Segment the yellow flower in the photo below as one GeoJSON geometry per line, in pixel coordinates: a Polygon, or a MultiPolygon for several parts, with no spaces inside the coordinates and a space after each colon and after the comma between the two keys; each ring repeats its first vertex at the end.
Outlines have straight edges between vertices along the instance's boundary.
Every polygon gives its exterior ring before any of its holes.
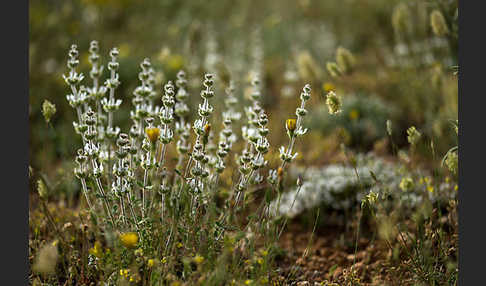
{"type": "Polygon", "coordinates": [[[245,281],[244,284],[247,285],[251,285],[252,284],[252,280],[249,279],[245,281]]]}
{"type": "Polygon", "coordinates": [[[257,261],[258,264],[262,265],[264,261],[264,259],[262,258],[258,258],[257,261]]]}
{"type": "Polygon", "coordinates": [[[184,245],[180,242],[178,243],[177,243],[176,247],[178,248],[182,248],[183,246],[184,245]]]}
{"type": "Polygon", "coordinates": [[[198,254],[193,258],[195,259],[193,259],[196,264],[200,264],[204,261],[204,257],[203,257],[198,254]]]}
{"type": "Polygon", "coordinates": [[[128,277],[129,273],[129,269],[120,269],[119,274],[120,272],[120,276],[122,276],[126,278],[128,277]]]}
{"type": "Polygon", "coordinates": [[[94,244],[93,248],[89,249],[89,253],[99,258],[103,255],[103,252],[101,244],[99,241],[96,241],[94,244]]]}
{"type": "Polygon", "coordinates": [[[260,279],[260,283],[263,284],[267,284],[269,282],[267,277],[263,277],[260,279]]]}
{"type": "Polygon", "coordinates": [[[154,259],[149,259],[147,262],[147,264],[149,268],[153,267],[155,263],[154,259]]]}
{"type": "Polygon", "coordinates": [[[296,126],[296,119],[287,119],[286,122],[286,128],[287,130],[290,134],[292,137],[294,130],[295,132],[296,126]]]}
{"type": "Polygon", "coordinates": [[[427,190],[431,193],[435,192],[434,191],[434,187],[430,185],[428,187],[427,185],[427,190]]]}
{"type": "Polygon", "coordinates": [[[454,187],[454,190],[457,191],[458,190],[458,186],[457,183],[454,187]]]}
{"type": "Polygon", "coordinates": [[[268,251],[266,250],[262,250],[264,251],[261,251],[262,256],[265,257],[268,255],[268,251]]]}
{"type": "Polygon", "coordinates": [[[123,245],[128,248],[133,248],[137,245],[138,241],[138,234],[134,232],[128,232],[120,235],[120,239],[123,245]]]}
{"type": "Polygon", "coordinates": [[[167,262],[166,256],[165,258],[164,256],[161,260],[161,263],[166,264],[167,262]]]}
{"type": "Polygon", "coordinates": [[[404,178],[403,177],[400,183],[399,186],[403,191],[410,191],[414,187],[414,183],[412,178],[408,177],[404,178]]]}
{"type": "Polygon", "coordinates": [[[323,84],[323,90],[327,93],[331,91],[335,91],[335,87],[332,83],[328,82],[327,82],[323,84]]]}
{"type": "Polygon", "coordinates": [[[359,112],[355,109],[354,109],[350,111],[349,116],[350,119],[353,120],[357,119],[359,116],[359,112]]]}
{"type": "Polygon", "coordinates": [[[277,170],[277,174],[279,178],[282,178],[283,174],[284,173],[283,168],[279,167],[277,170]]]}
{"type": "Polygon", "coordinates": [[[168,66],[171,70],[176,71],[180,70],[184,65],[184,59],[181,55],[175,54],[173,55],[172,55],[168,58],[167,63],[168,66]]]}
{"type": "Polygon", "coordinates": [[[160,135],[160,129],[155,127],[151,128],[146,127],[148,128],[145,129],[148,139],[153,143],[155,143],[158,139],[160,135]]]}

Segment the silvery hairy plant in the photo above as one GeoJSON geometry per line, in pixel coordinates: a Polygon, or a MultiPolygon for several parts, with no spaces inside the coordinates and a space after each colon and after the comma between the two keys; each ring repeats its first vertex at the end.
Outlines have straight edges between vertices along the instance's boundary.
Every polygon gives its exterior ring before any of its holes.
{"type": "MultiPolygon", "coordinates": [[[[81,184],[83,194],[93,215],[100,215],[111,228],[121,231],[134,229],[140,234],[156,221],[168,225],[167,251],[180,230],[176,225],[181,219],[190,224],[184,227],[189,228],[197,223],[197,218],[205,214],[210,207],[218,212],[215,217],[225,218],[235,208],[215,208],[214,196],[219,191],[220,179],[224,171],[236,180],[224,205],[239,208],[245,207],[245,191],[255,186],[265,186],[265,181],[261,171],[269,164],[265,158],[270,149],[268,122],[268,117],[261,104],[262,90],[258,73],[253,73],[250,105],[244,108],[246,121],[242,128],[241,139],[235,133],[234,123],[241,119],[233,80],[225,87],[224,108],[220,111],[221,124],[212,124],[214,110],[211,100],[222,95],[215,95],[215,75],[208,73],[204,75],[196,119],[193,123],[189,122],[190,109],[188,103],[190,92],[187,87],[188,80],[184,71],[178,71],[174,84],[170,80],[165,83],[160,92],[156,91],[154,76],[155,72],[148,58],[141,61],[138,77],[140,85],[134,89],[130,114],[131,126],[125,133],[117,125],[117,112],[123,100],[115,98],[115,92],[120,83],[117,58],[119,53],[115,47],[109,53],[110,60],[107,64],[109,74],[105,81],[98,42],[92,41],[89,51],[91,87],[83,87],[84,75],[77,70],[79,64],[77,47],[73,44],[68,54],[68,74],[63,76],[70,89],[67,99],[77,114],[77,121],[73,123],[75,130],[82,138],[82,147],[78,151],[75,161],[77,165],[74,171],[81,184]],[[243,140],[244,146],[237,158],[237,168],[230,168],[229,154],[239,152],[234,148],[239,139],[243,140]],[[168,157],[172,149],[177,155],[177,159],[173,165],[168,157]],[[219,128],[218,134],[212,126],[219,128]]],[[[269,171],[269,186],[276,186],[286,165],[292,162],[298,154],[293,151],[297,137],[304,135],[308,129],[303,127],[303,117],[308,113],[304,106],[310,97],[310,86],[306,84],[301,95],[301,105],[296,111],[297,119],[288,119],[285,124],[289,140],[289,146],[280,148],[281,167],[269,171]]],[[[220,238],[222,232],[215,235],[220,238]]]]}

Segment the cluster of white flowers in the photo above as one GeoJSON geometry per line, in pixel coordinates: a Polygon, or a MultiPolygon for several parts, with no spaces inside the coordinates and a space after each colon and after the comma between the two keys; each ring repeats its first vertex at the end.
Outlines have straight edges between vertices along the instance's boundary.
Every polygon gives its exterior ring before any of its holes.
{"type": "MultiPolygon", "coordinates": [[[[359,154],[356,156],[357,166],[357,171],[359,175],[359,182],[353,167],[340,164],[332,164],[322,168],[316,167],[304,168],[291,168],[291,176],[294,177],[298,174],[304,174],[304,181],[300,191],[297,187],[283,194],[279,205],[276,199],[270,205],[270,210],[273,215],[280,215],[284,214],[290,217],[293,217],[309,209],[320,206],[340,210],[349,208],[364,199],[368,199],[375,200],[386,196],[390,196],[401,200],[405,200],[408,206],[413,207],[421,203],[424,198],[424,193],[413,192],[405,193],[401,191],[399,186],[403,175],[404,170],[401,165],[390,163],[371,154],[359,154]],[[372,172],[381,183],[376,185],[372,174],[372,172]]],[[[430,193],[426,193],[432,201],[436,200],[441,198],[430,193]]],[[[423,174],[423,170],[417,170],[417,174],[423,174]]],[[[440,189],[448,187],[441,184],[440,189]]]]}
{"type": "MultiPolygon", "coordinates": [[[[138,232],[150,219],[154,206],[158,204],[157,211],[164,221],[166,205],[172,212],[179,209],[179,198],[189,199],[191,214],[195,215],[210,202],[210,198],[217,189],[219,176],[226,168],[225,160],[238,138],[233,129],[233,124],[242,117],[236,109],[235,83],[231,80],[226,89],[225,107],[221,113],[222,123],[217,144],[213,144],[213,136],[210,119],[214,109],[209,100],[215,96],[214,85],[216,75],[209,73],[205,74],[201,94],[202,101],[198,107],[198,117],[192,125],[196,137],[191,152],[189,113],[187,83],[185,72],[179,70],[175,85],[169,80],[163,87],[161,96],[155,90],[155,72],[149,60],[145,58],[140,65],[141,70],[138,76],[141,84],[134,89],[130,114],[132,122],[129,132],[123,134],[115,124],[114,112],[118,110],[122,101],[115,98],[115,90],[120,84],[117,59],[119,52],[115,47],[109,52],[110,60],[107,65],[110,75],[101,86],[103,67],[100,60],[98,43],[94,41],[90,47],[90,55],[92,87],[86,88],[80,85],[85,76],[75,70],[79,64],[77,47],[72,45],[68,61],[69,74],[64,78],[72,93],[66,97],[78,114],[78,121],[73,124],[83,141],[83,148],[79,149],[76,158],[77,166],[74,171],[81,183],[83,192],[91,211],[103,210],[111,225],[116,228],[136,228],[138,232]],[[165,155],[175,136],[179,137],[175,145],[179,157],[175,170],[168,170],[165,155]],[[102,200],[93,200],[92,188],[97,190],[96,196],[102,200]],[[158,95],[162,105],[156,105],[158,95]],[[144,178],[138,178],[142,173],[144,178]]],[[[270,146],[267,136],[269,132],[267,115],[261,105],[262,89],[258,73],[254,73],[252,81],[251,105],[245,109],[247,121],[242,130],[242,137],[247,143],[237,160],[240,177],[234,184],[233,193],[225,205],[237,206],[244,197],[244,193],[250,186],[262,184],[265,178],[259,173],[268,163],[264,156],[268,153],[270,146]]],[[[302,136],[308,130],[302,127],[302,121],[307,112],[304,105],[310,98],[310,86],[306,84],[300,96],[301,104],[296,111],[297,119],[286,120],[286,128],[290,140],[289,147],[281,150],[282,168],[297,156],[292,152],[297,137],[302,136]]],[[[257,59],[261,56],[259,48],[254,52],[257,59]]],[[[262,66],[255,65],[255,70],[262,70],[262,66]]]]}
{"type": "Polygon", "coordinates": [[[190,110],[186,102],[189,97],[189,94],[186,88],[187,84],[186,76],[184,71],[179,71],[177,75],[176,85],[178,89],[175,97],[177,101],[175,105],[175,114],[177,115],[178,119],[175,124],[175,130],[179,137],[176,147],[179,155],[177,164],[176,168],[181,171],[182,166],[185,156],[188,152],[190,148],[190,144],[188,141],[190,135],[191,125],[190,123],[186,121],[190,110]]]}
{"type": "Polygon", "coordinates": [[[264,154],[268,152],[269,143],[265,136],[268,134],[268,129],[265,127],[268,122],[267,117],[262,108],[260,102],[261,96],[260,81],[258,76],[255,76],[252,81],[252,85],[253,89],[251,95],[251,99],[252,105],[245,108],[245,112],[247,120],[247,125],[242,126],[242,135],[246,142],[246,146],[239,157],[237,162],[239,166],[240,178],[236,186],[237,191],[236,196],[236,202],[238,203],[242,198],[244,192],[250,182],[257,184],[263,182],[263,177],[258,173],[258,169],[262,168],[267,163],[264,159],[264,154]]]}

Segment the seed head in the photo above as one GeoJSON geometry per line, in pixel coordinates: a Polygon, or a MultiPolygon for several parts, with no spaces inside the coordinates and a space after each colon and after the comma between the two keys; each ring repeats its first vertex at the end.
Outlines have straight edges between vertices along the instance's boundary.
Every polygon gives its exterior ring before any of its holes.
{"type": "Polygon", "coordinates": [[[438,10],[434,10],[430,15],[430,23],[432,30],[436,36],[444,36],[450,33],[444,17],[442,13],[438,10]]]}
{"type": "Polygon", "coordinates": [[[341,112],[342,100],[340,96],[336,95],[337,94],[333,91],[331,91],[327,94],[326,99],[326,104],[328,105],[329,113],[332,114],[337,114],[341,112]]]}
{"type": "Polygon", "coordinates": [[[408,134],[407,138],[409,143],[413,146],[414,146],[417,144],[421,137],[421,133],[414,127],[416,126],[411,126],[411,127],[407,129],[407,134],[408,134]]]}
{"type": "Polygon", "coordinates": [[[351,72],[354,66],[356,61],[355,58],[352,53],[348,50],[342,47],[338,47],[337,51],[336,52],[336,62],[338,66],[342,72],[347,73],[351,72]]]}
{"type": "Polygon", "coordinates": [[[445,163],[450,172],[454,174],[457,174],[458,166],[458,156],[457,152],[449,152],[445,160],[445,163]]]}
{"type": "Polygon", "coordinates": [[[46,123],[49,123],[52,117],[56,112],[56,108],[54,104],[47,100],[44,100],[43,104],[42,105],[42,113],[45,119],[46,123]]]}
{"type": "Polygon", "coordinates": [[[392,25],[396,33],[400,35],[409,33],[411,28],[411,15],[410,11],[408,7],[405,3],[400,3],[402,4],[397,5],[394,10],[392,16],[392,25]]]}
{"type": "Polygon", "coordinates": [[[47,188],[44,182],[40,179],[37,182],[37,190],[39,195],[41,199],[47,199],[47,197],[48,193],[47,188]]]}
{"type": "Polygon", "coordinates": [[[339,77],[342,73],[342,72],[338,65],[334,62],[327,62],[326,67],[327,70],[332,77],[339,77]]]}
{"type": "Polygon", "coordinates": [[[391,120],[388,119],[386,122],[386,129],[389,136],[393,135],[392,134],[392,124],[391,120]]]}

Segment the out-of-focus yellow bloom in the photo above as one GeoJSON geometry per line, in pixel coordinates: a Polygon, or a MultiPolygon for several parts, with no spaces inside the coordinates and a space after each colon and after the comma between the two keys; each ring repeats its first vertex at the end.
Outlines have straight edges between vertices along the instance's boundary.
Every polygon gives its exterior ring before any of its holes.
{"type": "Polygon", "coordinates": [[[352,120],[356,120],[359,116],[359,112],[355,109],[354,109],[352,110],[351,110],[349,114],[349,118],[352,120]]]}
{"type": "Polygon", "coordinates": [[[122,58],[127,58],[131,51],[131,46],[127,43],[121,43],[119,47],[119,57],[122,58]]]}
{"type": "Polygon", "coordinates": [[[103,253],[102,247],[100,242],[98,241],[97,240],[94,244],[93,248],[89,249],[89,253],[99,258],[102,257],[103,253]]]}
{"type": "Polygon", "coordinates": [[[123,245],[128,248],[133,248],[137,245],[138,241],[138,234],[134,232],[128,232],[120,235],[120,240],[123,245]]]}
{"type": "Polygon", "coordinates": [[[169,57],[167,61],[167,66],[168,64],[169,69],[176,71],[181,70],[184,64],[184,60],[182,56],[180,55],[174,54],[169,57]]]}
{"type": "Polygon", "coordinates": [[[332,83],[328,82],[327,82],[323,84],[323,90],[327,93],[331,91],[335,91],[335,87],[332,83]]]}
{"type": "Polygon", "coordinates": [[[182,248],[183,246],[184,245],[180,242],[178,243],[177,243],[176,247],[178,248],[182,248]]]}
{"type": "Polygon", "coordinates": [[[156,127],[150,128],[146,127],[148,128],[145,129],[147,137],[150,141],[150,142],[155,143],[158,139],[160,135],[160,129],[156,127]]]}
{"type": "Polygon", "coordinates": [[[153,267],[155,263],[154,259],[149,259],[147,262],[147,264],[149,268],[153,267]]]}
{"type": "Polygon", "coordinates": [[[243,283],[246,285],[251,285],[253,281],[249,279],[248,279],[243,283]]]}
{"type": "Polygon", "coordinates": [[[120,269],[119,274],[120,272],[120,276],[122,276],[126,278],[128,278],[129,273],[129,269],[120,269]]]}
{"type": "Polygon", "coordinates": [[[413,179],[409,177],[407,177],[402,179],[399,185],[400,189],[402,189],[404,191],[410,191],[413,187],[413,183],[414,185],[413,179]]]}
{"type": "Polygon", "coordinates": [[[258,258],[257,261],[258,264],[262,265],[264,263],[264,259],[262,258],[258,258]]]}
{"type": "Polygon", "coordinates": [[[430,185],[428,186],[427,187],[427,191],[429,191],[431,193],[435,192],[434,191],[434,187],[430,185]]]}
{"type": "Polygon", "coordinates": [[[193,258],[195,259],[193,259],[196,264],[200,264],[204,261],[204,257],[203,257],[198,254],[193,258]]]}

